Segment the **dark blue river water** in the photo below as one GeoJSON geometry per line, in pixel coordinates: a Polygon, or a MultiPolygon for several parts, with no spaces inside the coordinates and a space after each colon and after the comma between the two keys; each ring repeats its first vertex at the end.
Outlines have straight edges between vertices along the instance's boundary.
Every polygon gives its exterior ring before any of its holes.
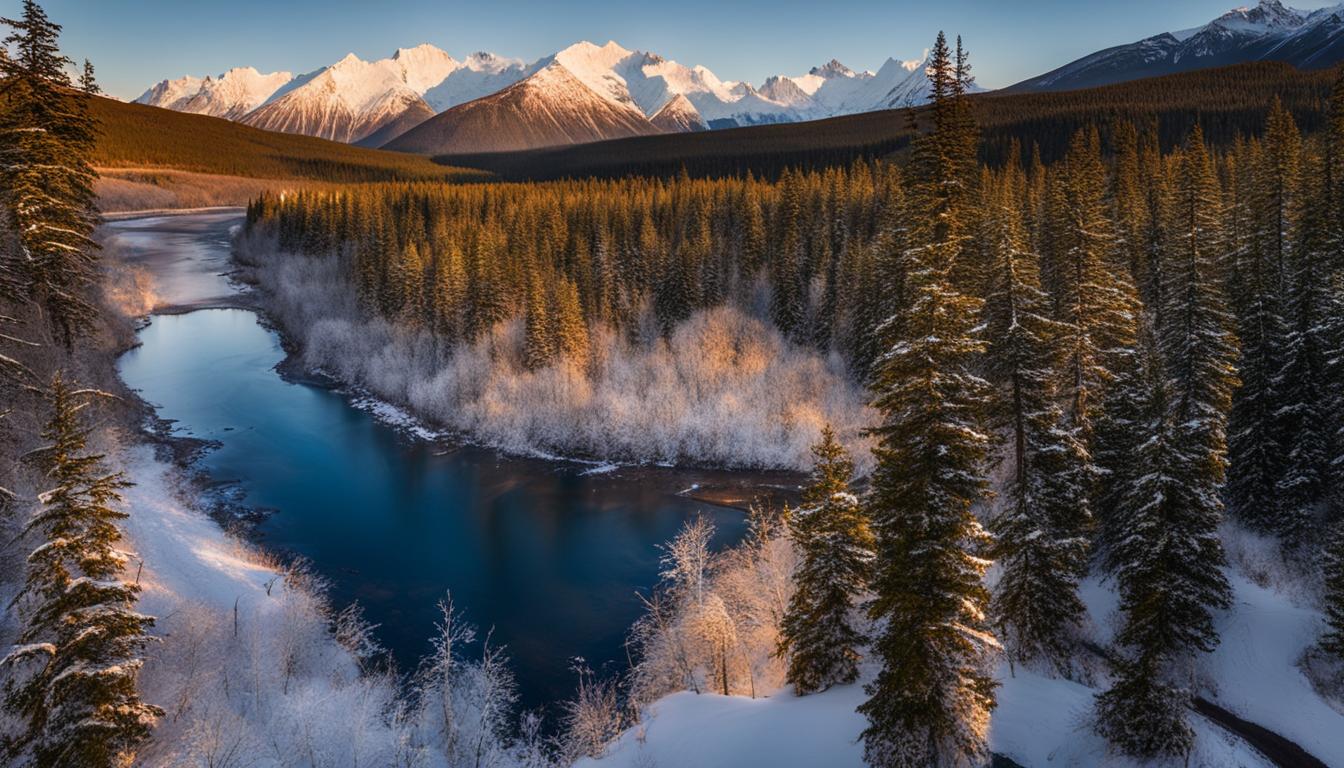
{"type": "MultiPolygon", "coordinates": [[[[506,645],[520,684],[524,707],[538,706],[569,696],[574,683],[568,660],[578,655],[595,668],[625,669],[624,637],[641,610],[635,593],[657,582],[659,543],[669,540],[689,517],[703,513],[717,525],[719,547],[735,541],[745,528],[742,511],[695,501],[680,493],[693,486],[740,485],[746,476],[727,472],[641,468],[592,473],[587,465],[502,456],[488,449],[416,442],[330,390],[283,379],[275,368],[285,356],[277,336],[246,309],[202,308],[182,314],[156,314],[140,334],[141,345],[121,358],[121,376],[182,433],[220,443],[200,460],[200,467],[218,481],[237,481],[248,505],[274,511],[258,528],[265,544],[307,557],[332,584],[332,598],[339,607],[357,599],[403,668],[412,667],[429,646],[438,600],[451,590],[456,604],[480,629],[494,628],[494,641],[506,645]]],[[[126,259],[158,274],[168,266],[176,286],[159,303],[206,306],[229,299],[217,274],[227,263],[226,239],[219,234],[238,219],[213,214],[114,224],[126,259]],[[194,282],[189,265],[202,265],[194,282]]]]}

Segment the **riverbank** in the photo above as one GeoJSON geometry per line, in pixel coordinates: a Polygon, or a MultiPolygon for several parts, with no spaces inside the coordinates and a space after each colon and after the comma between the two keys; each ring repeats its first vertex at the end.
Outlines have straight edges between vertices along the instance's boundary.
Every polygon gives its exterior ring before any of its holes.
{"type": "Polygon", "coordinates": [[[153,320],[139,330],[143,343],[120,360],[121,375],[157,407],[159,439],[190,438],[206,449],[182,454],[200,507],[228,526],[244,525],[248,538],[288,561],[303,559],[328,583],[328,595],[337,606],[360,602],[401,669],[414,668],[429,649],[437,615],[435,603],[449,590],[472,622],[495,628],[495,642],[507,644],[526,707],[548,706],[572,693],[571,658],[582,656],[594,667],[624,668],[626,631],[644,608],[638,596],[658,581],[659,546],[695,514],[709,517],[720,531],[715,544],[726,547],[744,532],[748,505],[796,503],[797,475],[571,461],[548,455],[504,454],[429,427],[404,411],[298,364],[294,348],[269,319],[229,259],[228,232],[237,222],[225,215],[210,213],[122,222],[109,228],[129,265],[168,277],[152,304],[153,320]]]}

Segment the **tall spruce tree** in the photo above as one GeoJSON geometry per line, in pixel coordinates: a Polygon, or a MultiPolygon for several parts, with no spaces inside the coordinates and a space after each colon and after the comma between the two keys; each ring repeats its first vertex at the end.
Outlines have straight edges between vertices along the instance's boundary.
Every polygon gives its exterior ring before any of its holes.
{"type": "Polygon", "coordinates": [[[1141,437],[1129,459],[1128,482],[1118,492],[1118,508],[1111,524],[1118,528],[1107,554],[1119,586],[1124,623],[1116,638],[1123,651],[1111,688],[1097,697],[1097,730],[1120,751],[1144,760],[1188,753],[1194,736],[1183,714],[1191,694],[1174,679],[1193,653],[1211,651],[1218,641],[1211,611],[1230,605],[1230,588],[1221,570],[1225,561],[1217,531],[1219,522],[1217,488],[1209,479],[1210,461],[1180,418],[1183,410],[1179,376],[1170,376],[1164,366],[1157,340],[1147,331],[1136,354],[1131,395],[1141,437]]]}
{"type": "Polygon", "coordinates": [[[1076,587],[1086,564],[1088,509],[1084,450],[1066,425],[1057,400],[1057,384],[1063,360],[1058,342],[1063,326],[1048,317],[1049,300],[1040,287],[1038,257],[1028,250],[1017,193],[1026,183],[1019,166],[1010,164],[987,198],[991,205],[983,214],[990,222],[984,243],[991,251],[990,290],[984,307],[983,324],[990,343],[986,357],[987,379],[996,388],[990,424],[999,432],[1008,435],[1006,485],[993,523],[995,558],[1003,568],[993,597],[993,616],[1011,656],[1024,661],[1042,659],[1061,668],[1067,663],[1074,634],[1085,612],[1076,587]]]}
{"type": "Polygon", "coordinates": [[[1304,182],[1296,236],[1290,256],[1284,305],[1286,335],[1282,367],[1272,384],[1277,400],[1276,423],[1281,444],[1285,449],[1276,488],[1275,530],[1291,548],[1304,542],[1329,498],[1331,471],[1331,445],[1334,439],[1334,389],[1342,385],[1330,382],[1331,357],[1335,352],[1338,305],[1332,292],[1329,264],[1333,254],[1329,235],[1331,208],[1325,187],[1326,169],[1313,161],[1304,182]]]}
{"type": "Polygon", "coordinates": [[[0,97],[7,105],[0,113],[0,201],[19,240],[18,268],[28,294],[43,308],[58,338],[68,346],[90,327],[97,313],[84,294],[95,278],[97,245],[90,236],[98,220],[93,185],[95,174],[90,163],[97,127],[84,102],[88,95],[73,89],[64,67],[71,61],[61,54],[57,42],[61,27],[49,19],[35,0],[24,0],[21,19],[0,19],[12,32],[3,42],[13,46],[14,56],[0,62],[0,97]]]}
{"type": "Polygon", "coordinates": [[[1066,326],[1060,340],[1065,350],[1065,375],[1069,400],[1066,412],[1070,423],[1085,446],[1091,447],[1093,429],[1100,412],[1113,358],[1133,343],[1138,306],[1135,291],[1126,265],[1117,270],[1120,259],[1116,252],[1113,225],[1106,207],[1106,171],[1101,159],[1099,138],[1095,129],[1076,131],[1058,173],[1056,203],[1048,214],[1057,218],[1055,224],[1056,249],[1055,303],[1059,310],[1057,319],[1066,326]]]}
{"type": "Polygon", "coordinates": [[[1283,439],[1280,411],[1281,396],[1275,384],[1283,364],[1283,346],[1287,335],[1282,306],[1284,279],[1295,206],[1300,140],[1291,118],[1276,99],[1269,117],[1262,146],[1252,146],[1247,164],[1247,246],[1236,265],[1237,333],[1241,343],[1238,370],[1241,385],[1234,394],[1229,430],[1230,476],[1228,495],[1233,513],[1251,528],[1292,538],[1297,521],[1278,516],[1278,485],[1283,473],[1283,439]]]}
{"type": "Polygon", "coordinates": [[[812,447],[814,463],[809,484],[804,488],[802,505],[791,515],[790,533],[802,559],[794,575],[795,590],[781,626],[780,654],[788,658],[786,679],[800,696],[838,685],[852,683],[858,676],[859,647],[866,639],[855,614],[859,599],[867,588],[873,557],[873,538],[870,526],[857,498],[849,491],[854,465],[846,449],[836,441],[834,431],[828,426],[824,428],[820,442],[812,447]]]}
{"type": "Polygon", "coordinates": [[[36,454],[44,461],[52,487],[40,496],[42,505],[25,529],[44,542],[29,554],[27,582],[15,602],[26,607],[27,620],[16,645],[2,662],[13,674],[5,689],[5,706],[29,725],[24,735],[4,746],[11,758],[30,758],[36,766],[84,766],[100,768],[129,765],[138,744],[146,738],[162,710],[141,701],[136,690],[141,651],[152,639],[147,633],[154,620],[133,610],[140,587],[120,580],[128,555],[117,547],[122,537],[116,523],[127,516],[117,508],[121,490],[129,485],[121,474],[107,472],[101,455],[87,452],[89,430],[80,417],[90,395],[70,388],[58,375],[49,389],[53,414],[42,435],[50,444],[36,454]]]}
{"type": "Polygon", "coordinates": [[[937,766],[979,762],[986,757],[989,714],[994,705],[994,681],[987,668],[987,656],[997,645],[986,620],[988,594],[982,579],[989,562],[978,556],[988,541],[971,508],[987,496],[984,468],[989,440],[982,425],[990,388],[973,370],[984,347],[975,330],[980,301],[957,292],[946,277],[964,246],[967,171],[974,161],[974,134],[965,119],[964,88],[943,34],[939,34],[928,64],[933,96],[933,131],[917,140],[913,162],[915,235],[902,256],[908,302],[894,323],[900,333],[879,362],[873,380],[873,405],[881,415],[874,455],[877,461],[866,503],[875,530],[877,556],[870,616],[883,627],[872,649],[882,664],[859,711],[869,719],[863,735],[865,758],[869,766],[937,766]]]}

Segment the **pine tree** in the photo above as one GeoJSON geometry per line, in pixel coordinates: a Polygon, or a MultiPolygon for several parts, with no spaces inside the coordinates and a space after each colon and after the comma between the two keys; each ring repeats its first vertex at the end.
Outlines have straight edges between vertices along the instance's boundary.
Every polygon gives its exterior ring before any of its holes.
{"type": "Polygon", "coordinates": [[[1115,239],[1105,203],[1106,177],[1096,130],[1078,130],[1058,173],[1057,201],[1049,214],[1058,218],[1055,247],[1058,253],[1055,302],[1059,308],[1058,319],[1067,326],[1060,340],[1065,350],[1069,423],[1085,446],[1091,447],[1094,424],[1100,413],[1113,357],[1133,343],[1138,305],[1134,289],[1125,268],[1116,269],[1115,239]]]}
{"type": "Polygon", "coordinates": [[[810,481],[803,491],[803,504],[792,514],[790,532],[802,559],[794,576],[795,590],[781,626],[780,654],[788,659],[786,678],[799,696],[813,693],[837,684],[849,684],[858,678],[859,646],[867,639],[856,624],[855,609],[859,598],[867,586],[872,560],[873,535],[857,499],[849,490],[854,465],[847,451],[836,441],[834,431],[828,426],[823,429],[821,441],[812,448],[814,463],[810,481]]]}
{"type": "Polygon", "coordinates": [[[1276,488],[1275,530],[1289,547],[1301,544],[1309,536],[1314,520],[1328,500],[1331,471],[1330,447],[1333,440],[1333,395],[1329,381],[1330,358],[1335,342],[1333,324],[1338,322],[1330,284],[1329,199],[1324,188],[1325,169],[1320,166],[1307,175],[1312,181],[1303,184],[1311,193],[1303,195],[1296,241],[1290,255],[1284,306],[1287,331],[1282,367],[1272,385],[1277,399],[1276,423],[1281,443],[1285,448],[1276,488]]]}
{"type": "Polygon", "coordinates": [[[873,405],[881,415],[868,507],[876,539],[876,567],[870,616],[884,626],[872,648],[882,666],[866,690],[870,698],[858,708],[869,719],[863,737],[866,762],[873,767],[953,765],[984,760],[995,684],[986,668],[987,654],[997,645],[985,622],[988,597],[982,578],[989,563],[976,555],[988,542],[971,508],[988,493],[983,474],[989,440],[980,427],[990,391],[972,369],[984,347],[974,333],[980,302],[955,291],[946,278],[965,242],[964,201],[967,141],[959,135],[957,69],[941,33],[930,56],[935,131],[918,139],[915,159],[919,236],[903,254],[909,301],[896,323],[901,332],[880,361],[873,382],[873,405]]]}
{"type": "Polygon", "coordinates": [[[529,283],[524,321],[524,364],[530,370],[538,370],[549,365],[556,355],[550,303],[546,292],[539,279],[535,278],[529,283]]]}
{"type": "Polygon", "coordinates": [[[581,371],[586,367],[588,360],[589,344],[588,329],[584,319],[577,288],[571,280],[562,280],[554,292],[553,323],[554,338],[552,347],[560,357],[581,371]]]}
{"type": "Polygon", "coordinates": [[[1279,415],[1281,398],[1275,382],[1284,362],[1282,352],[1287,333],[1282,310],[1283,270],[1286,264],[1296,187],[1298,137],[1291,118],[1276,100],[1270,114],[1263,148],[1254,149],[1247,170],[1251,177],[1246,185],[1249,193],[1247,247],[1236,267],[1237,309],[1237,334],[1242,345],[1237,367],[1241,385],[1234,395],[1229,428],[1230,478],[1228,494],[1232,510],[1245,523],[1255,529],[1291,537],[1296,523],[1278,517],[1278,485],[1283,473],[1283,437],[1279,415]]]}
{"type": "Polygon", "coordinates": [[[80,90],[89,95],[98,95],[102,93],[102,89],[97,83],[95,77],[94,65],[88,59],[84,59],[79,85],[80,90]]]}
{"type": "Polygon", "coordinates": [[[44,542],[29,555],[27,582],[16,601],[31,607],[25,627],[2,664],[16,673],[6,686],[5,706],[29,724],[25,735],[5,745],[10,757],[29,755],[37,766],[121,766],[129,763],[138,744],[146,738],[162,710],[139,700],[135,684],[142,662],[137,656],[152,639],[147,633],[154,620],[133,610],[140,587],[119,580],[128,555],[116,547],[122,537],[116,523],[127,515],[117,509],[121,490],[130,485],[120,473],[107,473],[102,455],[87,453],[88,430],[79,417],[89,395],[69,388],[58,375],[49,390],[54,414],[42,434],[51,444],[40,452],[53,487],[41,495],[42,506],[27,526],[27,533],[40,535],[44,542]]]}
{"type": "Polygon", "coordinates": [[[1012,164],[992,190],[986,243],[992,250],[990,293],[985,303],[983,325],[991,342],[986,355],[987,378],[996,389],[990,425],[1009,436],[1007,486],[1001,496],[1002,504],[992,524],[995,558],[1003,568],[992,603],[994,617],[1012,657],[1028,661],[1043,658],[1061,668],[1067,663],[1073,634],[1085,612],[1076,587],[1086,563],[1087,485],[1083,447],[1064,426],[1062,409],[1057,404],[1056,383],[1063,360],[1057,340],[1062,326],[1046,316],[1050,302],[1040,287],[1037,257],[1026,250],[1025,233],[1014,192],[1024,184],[1019,167],[1012,164]]]}
{"type": "Polygon", "coordinates": [[[15,56],[0,63],[6,109],[0,112],[0,201],[20,242],[19,266],[27,291],[46,311],[48,321],[66,347],[90,328],[97,312],[83,294],[95,279],[96,245],[90,236],[98,220],[93,189],[95,174],[90,164],[97,128],[85,105],[86,95],[73,90],[64,68],[70,61],[59,52],[57,40],[61,27],[51,22],[35,0],[24,0],[21,19],[0,19],[0,23],[14,30],[3,42],[13,44],[15,56]]]}
{"type": "Polygon", "coordinates": [[[1226,422],[1237,381],[1235,371],[1237,348],[1232,321],[1222,291],[1226,246],[1221,229],[1222,221],[1220,191],[1212,160],[1207,153],[1201,128],[1196,125],[1181,156],[1181,167],[1172,232],[1172,251],[1166,260],[1163,295],[1167,305],[1159,342],[1173,400],[1171,422],[1180,425],[1181,450],[1191,464],[1192,476],[1186,478],[1188,489],[1198,489],[1196,500],[1205,507],[1204,514],[1214,518],[1222,517],[1221,496],[1226,467],[1226,422]]]}
{"type": "Polygon", "coordinates": [[[1180,419],[1184,396],[1176,390],[1179,377],[1168,377],[1152,334],[1147,332],[1137,354],[1137,382],[1131,389],[1142,437],[1128,463],[1134,470],[1120,497],[1113,524],[1119,528],[1107,553],[1119,586],[1124,624],[1115,639],[1127,653],[1117,668],[1115,684],[1097,698],[1097,730],[1119,750],[1137,758],[1150,759],[1187,753],[1194,739],[1183,713],[1190,693],[1171,682],[1172,673],[1195,652],[1210,652],[1218,642],[1211,611],[1230,606],[1230,589],[1221,569],[1225,562],[1217,530],[1219,523],[1217,488],[1209,489],[1209,458],[1201,453],[1180,419]]]}

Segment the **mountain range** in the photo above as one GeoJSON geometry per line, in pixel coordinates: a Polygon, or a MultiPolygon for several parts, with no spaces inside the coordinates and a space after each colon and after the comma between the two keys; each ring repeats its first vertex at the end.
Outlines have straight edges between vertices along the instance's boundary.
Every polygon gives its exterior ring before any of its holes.
{"type": "Polygon", "coordinates": [[[876,72],[856,72],[834,60],[799,77],[771,76],[759,88],[742,81],[723,81],[704,66],[689,67],[648,52],[629,50],[612,41],[602,46],[583,41],[530,64],[480,51],[460,60],[429,44],[397,50],[390,58],[367,62],[352,54],[329,66],[298,77],[287,72],[262,74],[251,68],[235,68],[216,77],[187,77],[159,82],[135,100],[139,103],[236,120],[257,127],[360,144],[426,152],[464,153],[530,148],[646,134],[805,120],[920,103],[927,99],[928,84],[920,61],[889,60],[876,72]]]}
{"type": "Polygon", "coordinates": [[[1325,68],[1344,60],[1344,4],[1311,11],[1304,11],[1286,7],[1278,0],[1261,0],[1257,6],[1236,8],[1200,27],[1155,35],[1136,42],[1105,49],[1013,86],[1017,90],[1069,90],[1252,61],[1282,61],[1303,69],[1325,68]]]}
{"type": "MultiPolygon", "coordinates": [[[[922,58],[905,61],[889,59],[876,71],[854,71],[834,59],[799,76],[771,76],[759,84],[721,79],[706,67],[683,65],[650,52],[627,49],[612,41],[602,45],[582,41],[532,63],[479,51],[460,60],[429,44],[397,50],[390,58],[367,62],[352,54],[331,65],[306,74],[262,73],[250,67],[235,68],[215,77],[186,77],[158,82],[135,101],[140,103],[234,120],[260,128],[424,154],[467,154],[529,149],[636,136],[808,120],[894,108],[927,101],[929,85],[922,58]]],[[[1014,86],[1009,90],[1041,91],[1069,90],[1250,61],[1283,61],[1307,69],[1327,67],[1344,60],[1344,5],[1310,11],[1287,8],[1278,0],[1261,0],[1257,6],[1232,10],[1200,27],[1155,35],[1130,44],[1108,48],[1014,86]]]]}

